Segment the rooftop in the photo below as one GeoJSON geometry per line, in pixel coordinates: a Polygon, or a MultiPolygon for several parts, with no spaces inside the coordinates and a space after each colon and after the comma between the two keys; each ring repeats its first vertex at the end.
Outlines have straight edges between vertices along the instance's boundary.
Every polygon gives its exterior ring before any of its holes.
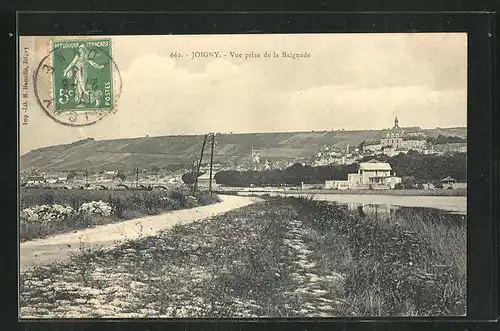
{"type": "Polygon", "coordinates": [[[360,171],[361,170],[392,170],[392,168],[390,164],[385,162],[381,162],[377,160],[373,159],[366,162],[361,162],[359,166],[360,171]]]}

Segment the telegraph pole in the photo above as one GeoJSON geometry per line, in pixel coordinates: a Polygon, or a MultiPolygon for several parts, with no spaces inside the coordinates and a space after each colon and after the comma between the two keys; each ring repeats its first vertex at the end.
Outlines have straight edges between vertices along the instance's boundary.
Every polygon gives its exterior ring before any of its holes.
{"type": "Polygon", "coordinates": [[[139,167],[135,168],[136,180],[136,187],[138,190],[139,186],[139,168],[137,168],[139,167]]]}
{"type": "Polygon", "coordinates": [[[196,191],[198,179],[198,173],[199,173],[203,157],[204,150],[208,136],[208,134],[205,134],[203,143],[200,156],[200,159],[197,166],[197,170],[195,174],[195,180],[193,188],[193,196],[194,196],[196,191]]]}
{"type": "MultiPolygon", "coordinates": [[[[195,175],[197,167],[197,160],[193,160],[192,162],[191,169],[191,174],[195,175]]],[[[195,179],[193,176],[193,183],[191,185],[191,192],[195,191],[194,190],[194,187],[195,179]]]]}
{"type": "Polygon", "coordinates": [[[211,196],[212,194],[212,181],[213,163],[214,148],[215,140],[215,133],[212,133],[211,150],[210,164],[210,168],[209,177],[210,175],[209,184],[209,190],[211,196]]]}
{"type": "Polygon", "coordinates": [[[89,169],[85,168],[85,185],[87,188],[88,184],[88,170],[89,169]]]}

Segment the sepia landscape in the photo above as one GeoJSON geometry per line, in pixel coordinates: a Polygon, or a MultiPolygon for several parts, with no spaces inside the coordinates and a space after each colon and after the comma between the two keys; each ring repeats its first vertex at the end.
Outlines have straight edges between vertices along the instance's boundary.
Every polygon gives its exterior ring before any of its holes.
{"type": "MultiPolygon", "coordinates": [[[[61,80],[61,87],[69,84],[70,116],[65,126],[64,111],[37,103],[44,85],[29,83],[20,86],[21,100],[19,168],[20,318],[202,318],[460,316],[467,313],[467,167],[466,34],[345,35],[161,36],[115,36],[110,39],[73,38],[23,37],[20,44],[24,71],[37,73],[52,45],[61,45],[66,55],[49,63],[52,68],[44,79],[61,80]],[[84,113],[95,114],[101,96],[98,83],[82,84],[94,71],[107,70],[94,80],[120,77],[120,93],[114,92],[113,111],[98,121],[77,126],[70,123],[85,123],[84,113]],[[113,61],[92,51],[99,44],[112,49],[113,61]],[[212,45],[206,52],[194,52],[212,45]]],[[[58,100],[58,90],[46,89],[58,100]]]]}

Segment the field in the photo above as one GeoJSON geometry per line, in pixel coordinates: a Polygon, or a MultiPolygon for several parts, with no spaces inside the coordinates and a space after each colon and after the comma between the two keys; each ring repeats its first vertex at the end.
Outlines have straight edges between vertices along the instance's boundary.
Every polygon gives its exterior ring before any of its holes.
{"type": "Polygon", "coordinates": [[[176,226],[155,236],[129,242],[109,250],[88,251],[83,246],[81,254],[66,262],[38,268],[20,275],[21,317],[45,317],[62,318],[97,317],[125,318],[130,317],[270,317],[357,316],[431,316],[463,315],[466,311],[466,224],[443,216],[431,216],[410,212],[399,216],[377,217],[355,215],[338,205],[302,198],[268,198],[262,202],[203,221],[176,226]]]}
{"type": "Polygon", "coordinates": [[[148,215],[153,215],[168,211],[195,207],[214,203],[219,201],[217,195],[211,196],[207,191],[198,191],[193,198],[187,188],[177,188],[167,191],[89,190],[26,189],[22,189],[20,196],[20,208],[26,212],[21,212],[20,225],[20,240],[24,241],[38,238],[42,238],[55,234],[67,232],[140,217],[148,215]],[[79,212],[82,208],[86,210],[79,212]]]}

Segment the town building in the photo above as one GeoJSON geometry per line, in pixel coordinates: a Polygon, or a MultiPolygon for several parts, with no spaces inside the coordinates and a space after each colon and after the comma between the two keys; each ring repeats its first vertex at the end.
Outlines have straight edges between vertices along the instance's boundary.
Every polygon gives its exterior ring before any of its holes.
{"type": "Polygon", "coordinates": [[[467,188],[467,183],[463,183],[457,182],[458,181],[450,176],[447,176],[447,177],[441,180],[440,182],[443,186],[444,189],[458,189],[462,188],[463,189],[467,188]]]}
{"type": "Polygon", "coordinates": [[[396,149],[400,147],[402,147],[403,141],[404,130],[403,129],[399,127],[399,121],[397,117],[396,117],[394,121],[394,125],[391,129],[383,131],[383,135],[380,139],[380,144],[382,148],[387,147],[392,147],[396,149]]]}
{"type": "Polygon", "coordinates": [[[402,146],[404,149],[411,150],[421,151],[427,148],[427,143],[426,139],[404,139],[402,143],[402,146]]]}
{"type": "Polygon", "coordinates": [[[457,152],[462,153],[467,153],[467,143],[449,143],[445,144],[440,144],[434,145],[432,146],[432,150],[433,152],[438,154],[449,153],[457,152]]]}
{"type": "Polygon", "coordinates": [[[357,174],[350,174],[351,180],[357,182],[355,183],[365,185],[376,184],[383,184],[385,178],[391,177],[391,171],[392,169],[389,163],[379,161],[372,159],[371,161],[365,162],[360,163],[357,174]]]}
{"type": "Polygon", "coordinates": [[[26,187],[40,187],[44,185],[46,181],[45,177],[42,175],[31,175],[33,176],[29,176],[26,180],[26,187]]]}
{"type": "Polygon", "coordinates": [[[380,151],[382,149],[382,145],[379,143],[373,144],[367,144],[363,145],[363,151],[376,152],[380,151]]]}
{"type": "Polygon", "coordinates": [[[392,168],[389,163],[377,161],[373,159],[366,162],[360,162],[357,173],[349,173],[347,180],[334,180],[325,182],[325,188],[330,189],[386,189],[388,188],[393,189],[395,185],[401,182],[401,178],[396,176],[392,171],[392,168]]]}
{"type": "Polygon", "coordinates": [[[115,178],[118,173],[117,171],[106,171],[100,176],[99,181],[106,182],[112,182],[115,178]]]}
{"type": "MultiPolygon", "coordinates": [[[[206,172],[198,177],[197,182],[197,186],[201,188],[208,189],[210,186],[210,176],[209,172],[206,172]]],[[[214,178],[215,174],[215,172],[213,172],[212,177],[212,188],[214,188],[218,186],[214,178]]]]}
{"type": "MultiPolygon", "coordinates": [[[[201,167],[200,170],[203,174],[198,177],[197,182],[198,187],[204,188],[208,189],[210,185],[210,167],[211,166],[207,165],[201,167]]],[[[217,182],[216,184],[215,176],[217,172],[221,171],[222,167],[222,165],[218,164],[213,164],[212,169],[212,188],[214,188],[218,186],[217,182]]]]}
{"type": "Polygon", "coordinates": [[[383,154],[388,155],[386,156],[392,157],[396,156],[402,153],[403,154],[407,154],[409,150],[401,147],[396,149],[394,148],[387,147],[382,150],[383,154]]]}
{"type": "Polygon", "coordinates": [[[390,129],[384,130],[380,139],[380,144],[370,143],[363,147],[364,152],[374,152],[381,151],[385,154],[392,156],[412,150],[422,152],[426,150],[428,145],[425,134],[421,132],[419,127],[409,127],[404,129],[400,127],[398,118],[396,117],[394,121],[394,126],[390,129]]]}

